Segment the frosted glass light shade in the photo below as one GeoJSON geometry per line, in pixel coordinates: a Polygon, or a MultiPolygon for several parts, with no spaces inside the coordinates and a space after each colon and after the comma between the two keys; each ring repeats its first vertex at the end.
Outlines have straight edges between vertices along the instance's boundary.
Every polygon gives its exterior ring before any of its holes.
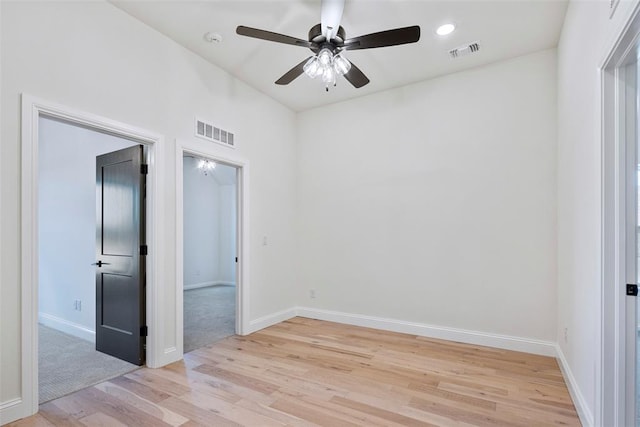
{"type": "Polygon", "coordinates": [[[319,52],[318,56],[318,60],[321,66],[325,67],[330,65],[332,60],[333,55],[331,51],[328,49],[323,49],[319,52]]]}
{"type": "Polygon", "coordinates": [[[335,71],[340,75],[344,75],[344,74],[348,73],[351,68],[351,63],[347,60],[341,55],[336,55],[333,62],[334,64],[335,71]]]}
{"type": "Polygon", "coordinates": [[[305,73],[308,77],[314,78],[317,76],[318,70],[322,67],[320,67],[318,59],[316,57],[312,57],[304,64],[303,69],[305,73]]]}
{"type": "Polygon", "coordinates": [[[326,84],[335,84],[336,78],[336,74],[332,67],[326,67],[322,75],[322,81],[326,84]]]}

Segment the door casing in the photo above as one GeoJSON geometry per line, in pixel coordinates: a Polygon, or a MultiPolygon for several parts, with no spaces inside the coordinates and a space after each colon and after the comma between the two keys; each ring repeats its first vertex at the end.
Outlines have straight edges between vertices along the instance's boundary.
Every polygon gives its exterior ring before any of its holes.
{"type": "Polygon", "coordinates": [[[132,140],[148,147],[147,162],[149,166],[146,207],[147,215],[146,232],[149,254],[146,258],[147,274],[147,290],[146,313],[149,334],[147,338],[147,367],[158,367],[180,359],[174,347],[165,348],[164,338],[164,324],[160,321],[164,299],[163,273],[162,268],[164,233],[164,194],[158,190],[164,188],[162,171],[164,170],[164,136],[123,123],[40,99],[22,93],[21,166],[21,209],[22,215],[21,230],[21,397],[13,406],[11,417],[21,418],[37,413],[38,409],[38,242],[37,222],[38,204],[38,126],[40,117],[44,116],[64,121],[74,125],[132,140]]]}
{"type": "Polygon", "coordinates": [[[601,81],[602,189],[601,260],[602,264],[600,320],[599,349],[596,366],[596,404],[595,425],[635,425],[635,345],[636,322],[635,318],[636,302],[625,295],[626,283],[636,283],[636,229],[627,225],[636,221],[632,216],[637,208],[636,197],[637,164],[636,154],[638,129],[637,100],[637,53],[640,46],[640,2],[632,11],[626,24],[610,46],[599,68],[601,81]]]}

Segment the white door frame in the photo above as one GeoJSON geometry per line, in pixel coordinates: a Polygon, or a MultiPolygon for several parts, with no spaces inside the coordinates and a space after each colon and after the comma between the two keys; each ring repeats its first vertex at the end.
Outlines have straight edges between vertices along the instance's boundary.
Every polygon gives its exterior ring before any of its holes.
{"type": "Polygon", "coordinates": [[[626,226],[636,221],[630,215],[637,209],[636,194],[637,169],[635,152],[637,145],[637,71],[628,64],[636,62],[640,36],[639,2],[635,7],[623,29],[620,33],[600,66],[601,80],[602,148],[602,227],[601,232],[602,250],[601,311],[600,348],[599,361],[596,365],[596,425],[635,425],[635,344],[636,323],[635,318],[635,301],[626,296],[626,283],[636,283],[636,228],[626,226]]]}
{"type": "Polygon", "coordinates": [[[38,212],[38,155],[39,117],[44,116],[59,119],[79,126],[133,140],[148,147],[149,173],[147,183],[146,235],[149,252],[147,263],[146,315],[148,328],[146,365],[150,367],[157,367],[167,363],[169,356],[163,349],[163,333],[160,315],[164,300],[162,262],[163,258],[164,224],[164,201],[162,175],[164,168],[164,138],[158,134],[106,118],[49,102],[26,94],[22,94],[21,167],[21,301],[21,380],[22,384],[21,401],[15,408],[22,418],[38,412],[38,212]]]}
{"type": "Polygon", "coordinates": [[[186,154],[211,160],[217,163],[228,165],[237,168],[236,201],[236,249],[238,260],[236,267],[236,322],[235,326],[236,334],[241,335],[248,335],[249,315],[249,228],[249,164],[247,160],[233,154],[220,151],[229,149],[216,147],[211,142],[183,140],[176,140],[175,168],[176,172],[176,279],[176,333],[178,350],[182,355],[184,338],[183,333],[183,302],[184,280],[183,272],[184,266],[184,243],[183,226],[184,222],[183,165],[183,156],[186,154]]]}

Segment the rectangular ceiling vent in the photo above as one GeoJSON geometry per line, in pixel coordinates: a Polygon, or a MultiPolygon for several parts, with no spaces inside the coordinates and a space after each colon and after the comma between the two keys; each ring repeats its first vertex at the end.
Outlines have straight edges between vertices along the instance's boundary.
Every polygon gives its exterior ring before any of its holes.
{"type": "Polygon", "coordinates": [[[195,136],[214,142],[224,145],[231,148],[235,148],[235,135],[231,132],[217,127],[210,123],[196,117],[195,124],[195,136]]]}
{"type": "Polygon", "coordinates": [[[469,55],[478,52],[480,48],[479,42],[474,42],[469,44],[458,47],[449,51],[449,54],[452,59],[456,59],[456,58],[469,55]]]}

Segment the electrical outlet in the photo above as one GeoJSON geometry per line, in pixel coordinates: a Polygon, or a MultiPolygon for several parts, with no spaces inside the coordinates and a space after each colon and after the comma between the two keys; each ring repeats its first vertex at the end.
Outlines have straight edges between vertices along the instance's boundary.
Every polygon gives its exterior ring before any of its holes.
{"type": "Polygon", "coordinates": [[[309,291],[309,295],[311,299],[315,299],[316,297],[316,293],[315,289],[310,289],[309,291]]]}
{"type": "Polygon", "coordinates": [[[263,240],[262,244],[263,246],[267,246],[268,245],[268,241],[267,236],[263,236],[263,240]]]}
{"type": "Polygon", "coordinates": [[[82,304],[81,300],[75,300],[74,303],[74,310],[79,311],[83,310],[82,309],[82,304]]]}
{"type": "Polygon", "coordinates": [[[564,342],[567,343],[568,343],[568,329],[566,326],[564,329],[564,342]]]}

